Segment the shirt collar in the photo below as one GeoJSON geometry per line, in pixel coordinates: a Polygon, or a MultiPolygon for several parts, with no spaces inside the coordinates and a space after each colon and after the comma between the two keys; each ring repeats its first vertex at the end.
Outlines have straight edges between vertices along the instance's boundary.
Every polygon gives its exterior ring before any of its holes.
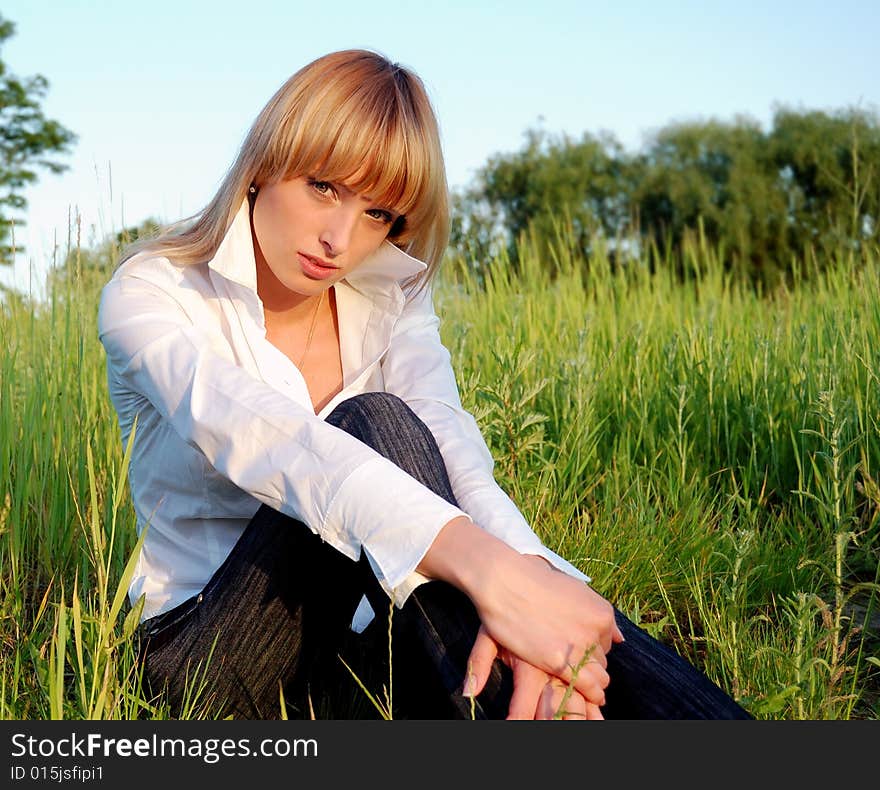
{"type": "MultiPolygon", "coordinates": [[[[208,264],[211,269],[229,279],[256,292],[257,288],[255,260],[251,233],[249,204],[246,198],[242,204],[214,256],[208,264]]],[[[353,284],[361,284],[375,277],[399,282],[426,270],[427,265],[386,240],[378,249],[343,279],[353,284]]]]}

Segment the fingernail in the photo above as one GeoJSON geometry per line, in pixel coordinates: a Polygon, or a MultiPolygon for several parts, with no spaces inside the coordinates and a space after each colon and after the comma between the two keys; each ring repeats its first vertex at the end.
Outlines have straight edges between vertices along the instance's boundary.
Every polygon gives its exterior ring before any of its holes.
{"type": "Polygon", "coordinates": [[[474,673],[468,673],[465,680],[464,686],[462,692],[462,696],[469,697],[473,697],[476,684],[476,679],[474,673]]]}

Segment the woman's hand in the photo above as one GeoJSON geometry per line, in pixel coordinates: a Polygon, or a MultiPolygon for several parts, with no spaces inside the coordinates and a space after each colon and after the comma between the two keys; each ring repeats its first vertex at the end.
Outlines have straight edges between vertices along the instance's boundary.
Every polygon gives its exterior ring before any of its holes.
{"type": "Polygon", "coordinates": [[[529,664],[498,645],[482,625],[468,661],[468,673],[464,690],[465,696],[476,696],[484,687],[496,656],[512,669],[514,687],[507,718],[521,720],[549,720],[559,718],[566,720],[600,720],[604,718],[598,706],[585,700],[580,693],[560,680],[529,664]]]}
{"type": "Polygon", "coordinates": [[[604,690],[609,683],[606,655],[615,636],[616,627],[613,623],[613,608],[606,601],[580,581],[556,571],[522,564],[525,569],[515,579],[511,573],[509,586],[500,593],[505,603],[497,605],[491,600],[484,606],[476,605],[488,633],[510,651],[540,669],[574,687],[590,703],[601,707],[605,701],[604,690]]]}
{"type": "Polygon", "coordinates": [[[595,706],[604,705],[604,690],[609,681],[605,656],[613,642],[622,641],[623,637],[616,625],[612,605],[581,581],[557,570],[541,559],[522,555],[466,518],[460,517],[449,522],[440,532],[420,565],[419,570],[429,576],[446,580],[465,592],[473,601],[485,630],[496,643],[535,668],[574,687],[587,702],[595,706]]]}

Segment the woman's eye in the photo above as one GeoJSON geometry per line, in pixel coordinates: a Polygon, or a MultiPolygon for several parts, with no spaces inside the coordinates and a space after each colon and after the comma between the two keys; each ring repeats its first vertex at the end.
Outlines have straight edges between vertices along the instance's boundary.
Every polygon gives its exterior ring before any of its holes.
{"type": "Polygon", "coordinates": [[[378,220],[384,223],[390,224],[393,220],[392,214],[388,211],[380,209],[370,209],[366,211],[367,215],[374,219],[378,220]]]}
{"type": "Polygon", "coordinates": [[[316,180],[312,180],[311,183],[312,187],[317,191],[322,194],[327,194],[332,192],[332,186],[329,182],[316,180]]]}

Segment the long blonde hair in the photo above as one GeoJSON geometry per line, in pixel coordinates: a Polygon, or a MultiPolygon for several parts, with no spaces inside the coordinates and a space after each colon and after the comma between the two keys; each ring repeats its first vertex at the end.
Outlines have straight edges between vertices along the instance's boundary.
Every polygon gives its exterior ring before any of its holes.
{"type": "Polygon", "coordinates": [[[436,272],[448,243],[449,223],[448,189],[437,121],[422,80],[411,71],[372,51],[347,50],[328,54],[301,68],[281,86],[255,119],[234,162],[213,198],[201,212],[167,228],[155,238],[135,242],[124,251],[122,261],[141,251],[157,252],[180,264],[201,263],[213,257],[252,184],[259,186],[301,176],[339,182],[402,214],[389,233],[389,240],[411,255],[429,264],[422,282],[427,282],[436,272]]]}

